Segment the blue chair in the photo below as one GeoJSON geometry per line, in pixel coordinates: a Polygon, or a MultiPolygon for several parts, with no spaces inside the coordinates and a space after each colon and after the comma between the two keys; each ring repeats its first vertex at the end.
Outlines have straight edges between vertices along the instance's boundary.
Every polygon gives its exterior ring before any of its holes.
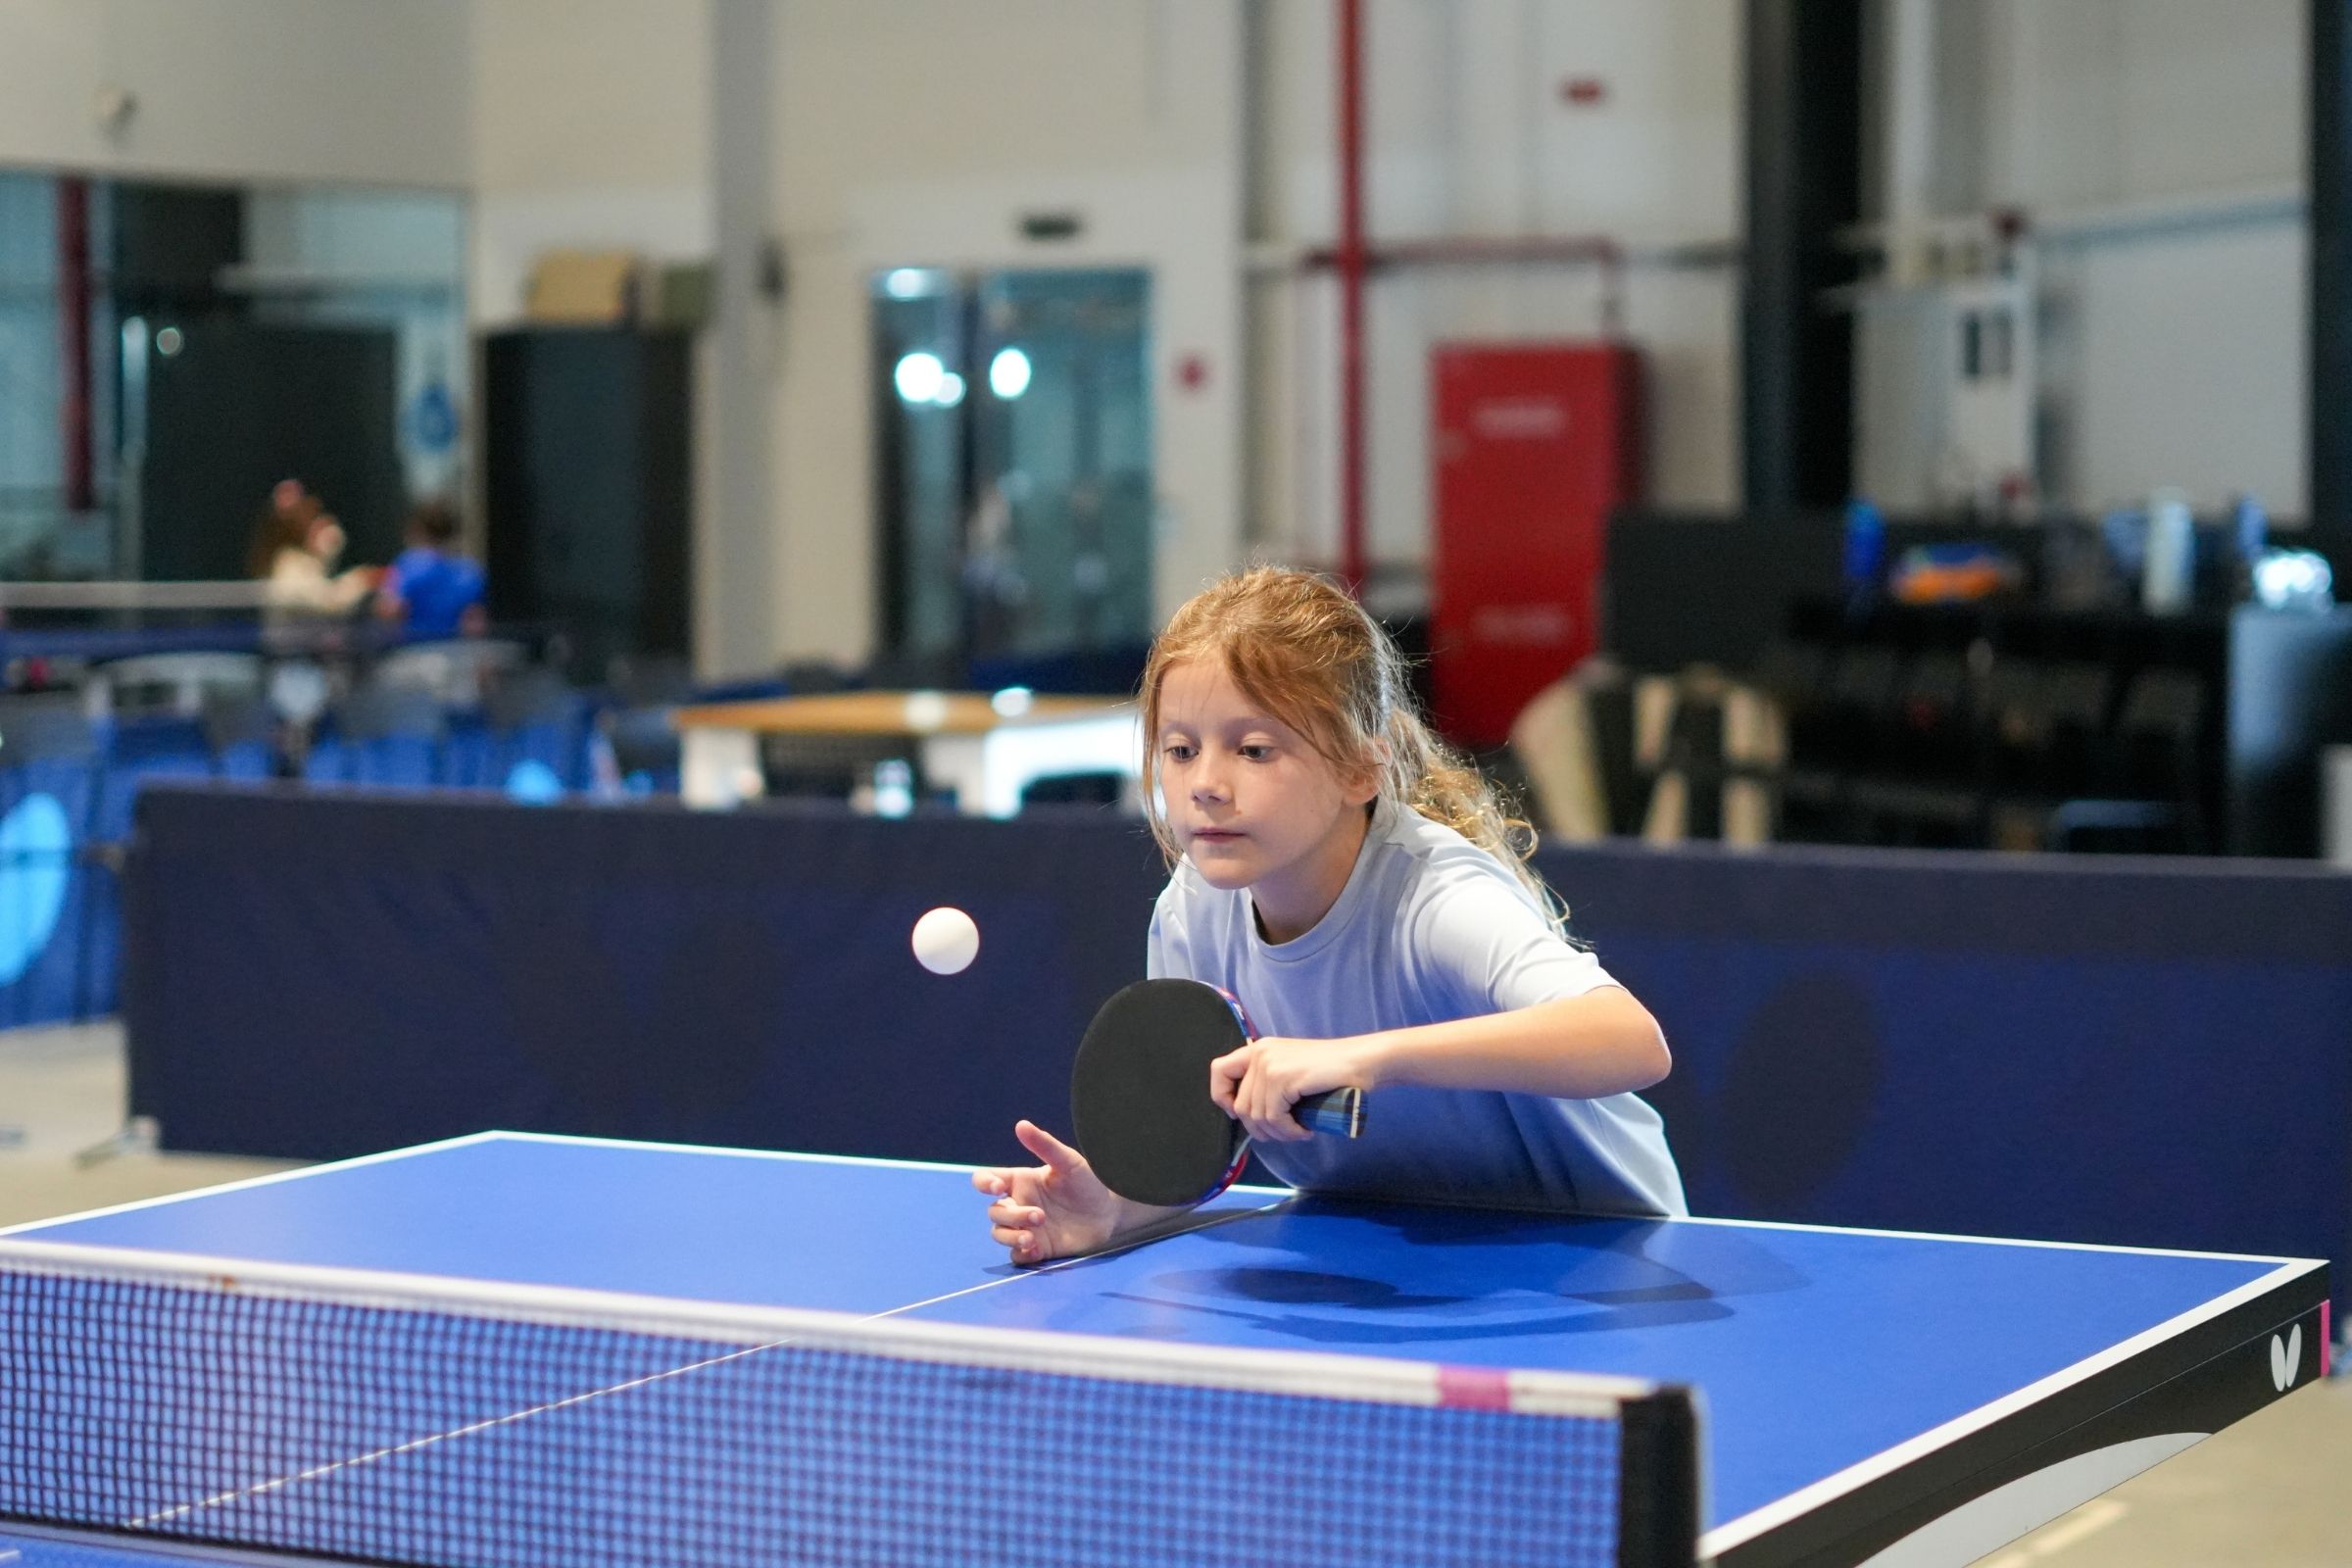
{"type": "Polygon", "coordinates": [[[269,780],[280,772],[279,717],[266,698],[244,700],[223,699],[208,702],[202,719],[215,776],[245,781],[269,780]]]}
{"type": "Polygon", "coordinates": [[[627,794],[676,796],[681,790],[682,760],[680,739],[673,723],[674,707],[657,706],[608,708],[597,716],[599,739],[611,756],[612,767],[627,794]]]}
{"type": "Polygon", "coordinates": [[[558,672],[542,666],[503,674],[490,685],[483,711],[487,750],[487,784],[525,799],[547,799],[551,792],[576,792],[590,787],[590,708],[584,697],[569,687],[558,672]]]}
{"type": "Polygon", "coordinates": [[[442,706],[428,690],[370,683],[331,706],[303,761],[303,776],[313,784],[428,789],[442,782],[448,726],[442,706]]]}
{"type": "Polygon", "coordinates": [[[495,744],[486,708],[477,703],[444,708],[445,734],[438,783],[455,788],[498,788],[500,783],[495,755],[495,744]]]}
{"type": "Polygon", "coordinates": [[[138,788],[143,782],[158,778],[207,778],[214,774],[213,752],[202,717],[168,714],[137,714],[117,718],[100,726],[101,750],[92,836],[100,844],[122,844],[130,836],[138,788]]]}
{"type": "Polygon", "coordinates": [[[593,748],[602,751],[622,792],[635,796],[679,794],[681,774],[681,745],[672,719],[676,707],[710,697],[698,689],[688,662],[672,655],[615,657],[611,662],[608,695],[595,710],[593,748]]]}
{"type": "Polygon", "coordinates": [[[450,787],[516,792],[518,768],[533,782],[521,786],[526,798],[541,799],[589,787],[590,704],[551,668],[528,666],[492,675],[479,703],[445,710],[446,732],[439,782],[450,787]]]}
{"type": "Polygon", "coordinates": [[[108,662],[91,672],[110,717],[102,727],[103,755],[93,834],[100,844],[121,844],[129,838],[138,784],[157,777],[205,778],[220,771],[208,716],[225,708],[262,702],[268,673],[263,660],[250,654],[200,652],[143,656],[108,662]]]}

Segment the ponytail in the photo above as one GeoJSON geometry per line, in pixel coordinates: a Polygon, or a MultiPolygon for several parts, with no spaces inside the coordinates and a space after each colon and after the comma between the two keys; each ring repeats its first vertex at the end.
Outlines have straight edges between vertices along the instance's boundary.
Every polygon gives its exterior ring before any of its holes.
{"type": "Polygon", "coordinates": [[[1383,795],[1462,836],[1499,860],[1534,898],[1556,932],[1567,939],[1568,908],[1535,872],[1529,861],[1539,838],[1531,821],[1513,812],[1493,785],[1470,761],[1432,733],[1408,700],[1391,706],[1387,725],[1389,760],[1384,768],[1383,795]]]}

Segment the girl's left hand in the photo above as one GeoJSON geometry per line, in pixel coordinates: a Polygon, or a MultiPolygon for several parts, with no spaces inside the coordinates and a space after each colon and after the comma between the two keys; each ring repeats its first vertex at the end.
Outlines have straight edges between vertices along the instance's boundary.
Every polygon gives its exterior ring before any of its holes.
{"type": "Polygon", "coordinates": [[[1290,1106],[1305,1096],[1347,1087],[1369,1090],[1372,1086],[1367,1065],[1349,1041],[1269,1037],[1250,1042],[1210,1063],[1210,1093],[1217,1105],[1242,1123],[1251,1141],[1299,1141],[1314,1136],[1292,1116],[1290,1106]]]}

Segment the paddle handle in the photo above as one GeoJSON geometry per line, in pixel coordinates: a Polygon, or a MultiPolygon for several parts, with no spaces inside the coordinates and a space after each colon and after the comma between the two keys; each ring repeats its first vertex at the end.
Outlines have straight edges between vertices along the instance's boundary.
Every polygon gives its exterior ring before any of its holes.
{"type": "Polygon", "coordinates": [[[1291,1106],[1293,1118],[1311,1131],[1353,1138],[1359,1135],[1365,1123],[1366,1108],[1364,1092],[1354,1088],[1345,1088],[1302,1097],[1291,1106]]]}

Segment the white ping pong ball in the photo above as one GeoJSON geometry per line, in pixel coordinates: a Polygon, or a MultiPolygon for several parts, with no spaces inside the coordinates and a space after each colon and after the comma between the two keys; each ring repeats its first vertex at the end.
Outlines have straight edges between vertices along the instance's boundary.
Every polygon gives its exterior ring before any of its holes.
{"type": "Polygon", "coordinates": [[[927,911],[914,924],[911,941],[913,954],[922,966],[933,973],[947,975],[960,972],[972,962],[979,949],[979,933],[973,919],[961,909],[943,906],[927,911]]]}

